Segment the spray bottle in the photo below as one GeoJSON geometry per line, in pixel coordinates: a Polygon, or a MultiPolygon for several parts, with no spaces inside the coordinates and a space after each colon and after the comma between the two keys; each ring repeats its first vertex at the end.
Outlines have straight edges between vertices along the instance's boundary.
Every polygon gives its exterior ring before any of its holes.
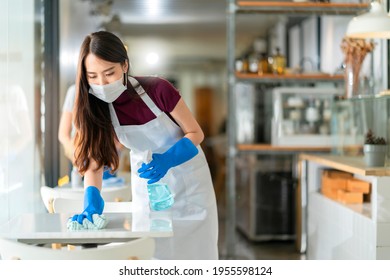
{"type": "MultiPolygon", "coordinates": [[[[172,194],[167,184],[161,182],[151,184],[147,184],[148,193],[149,197],[149,201],[150,209],[153,211],[160,211],[168,209],[173,206],[174,200],[174,194],[172,194]]],[[[148,163],[150,162],[152,158],[152,154],[150,150],[148,150],[144,163],[148,163]]]]}

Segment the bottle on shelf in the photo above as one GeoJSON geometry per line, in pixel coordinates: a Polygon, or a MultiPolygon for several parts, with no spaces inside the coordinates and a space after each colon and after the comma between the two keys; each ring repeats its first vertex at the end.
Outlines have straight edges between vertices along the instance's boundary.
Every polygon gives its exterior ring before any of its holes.
{"type": "Polygon", "coordinates": [[[269,64],[268,57],[267,53],[263,52],[262,54],[261,52],[261,56],[258,62],[258,74],[260,75],[270,73],[269,68],[270,67],[269,64]]]}
{"type": "Polygon", "coordinates": [[[249,72],[251,73],[258,74],[259,70],[259,62],[261,59],[261,55],[265,50],[266,46],[266,42],[264,39],[260,38],[256,38],[254,41],[252,47],[251,45],[251,50],[249,54],[249,72]]]}
{"type": "Polygon", "coordinates": [[[272,73],[280,75],[285,73],[286,64],[286,60],[285,56],[280,53],[280,48],[276,47],[276,52],[273,56],[272,61],[272,73]]]}
{"type": "Polygon", "coordinates": [[[249,73],[249,57],[247,54],[243,56],[242,61],[243,65],[242,66],[242,73],[249,73]]]}
{"type": "Polygon", "coordinates": [[[249,62],[248,55],[244,55],[235,60],[235,71],[241,73],[248,73],[249,71],[249,62]]]}
{"type": "Polygon", "coordinates": [[[249,73],[258,73],[258,67],[259,57],[257,53],[254,52],[250,54],[248,60],[248,67],[249,73]]]}
{"type": "Polygon", "coordinates": [[[268,73],[273,73],[273,62],[274,58],[273,55],[269,55],[267,56],[268,66],[268,73]]]}
{"type": "Polygon", "coordinates": [[[241,58],[237,58],[235,61],[235,71],[238,72],[242,73],[243,71],[243,59],[241,58]]]}

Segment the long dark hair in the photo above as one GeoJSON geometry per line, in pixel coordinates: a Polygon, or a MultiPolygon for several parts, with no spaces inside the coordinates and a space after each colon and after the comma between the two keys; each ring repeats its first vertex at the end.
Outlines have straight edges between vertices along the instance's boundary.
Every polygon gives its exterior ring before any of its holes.
{"type": "MultiPolygon", "coordinates": [[[[104,166],[110,166],[114,172],[118,167],[119,163],[119,159],[114,140],[116,137],[115,131],[112,125],[109,108],[107,103],[88,93],[89,89],[89,84],[87,78],[85,64],[85,60],[88,54],[92,53],[101,59],[111,62],[124,64],[129,61],[126,49],[122,41],[112,33],[104,31],[99,31],[86,36],[81,46],[77,72],[76,85],[76,101],[74,111],[74,124],[76,128],[75,141],[75,163],[80,173],[83,174],[88,170],[91,158],[96,161],[98,169],[104,166]]],[[[123,78],[127,79],[128,73],[126,73],[123,78]]]]}

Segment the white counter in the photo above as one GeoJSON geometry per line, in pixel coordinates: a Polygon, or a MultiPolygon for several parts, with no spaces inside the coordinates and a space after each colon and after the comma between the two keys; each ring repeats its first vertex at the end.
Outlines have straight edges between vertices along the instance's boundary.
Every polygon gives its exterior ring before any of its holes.
{"type": "Polygon", "coordinates": [[[332,155],[310,155],[302,154],[299,161],[300,173],[300,226],[298,230],[300,234],[300,250],[307,253],[307,259],[390,259],[390,169],[385,167],[375,168],[365,168],[362,157],[344,157],[332,155]],[[344,204],[325,197],[320,193],[322,169],[334,169],[351,173],[354,177],[371,183],[370,201],[362,204],[344,204]]]}

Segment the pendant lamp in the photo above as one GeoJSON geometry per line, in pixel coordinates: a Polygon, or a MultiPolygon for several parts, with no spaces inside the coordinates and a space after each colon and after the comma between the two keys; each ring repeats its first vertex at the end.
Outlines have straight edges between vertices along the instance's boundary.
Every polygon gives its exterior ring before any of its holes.
{"type": "Polygon", "coordinates": [[[381,0],[375,0],[370,4],[371,6],[370,11],[361,15],[354,17],[349,23],[347,29],[346,36],[353,38],[360,38],[364,39],[369,38],[390,38],[390,16],[385,10],[381,0]]]}

